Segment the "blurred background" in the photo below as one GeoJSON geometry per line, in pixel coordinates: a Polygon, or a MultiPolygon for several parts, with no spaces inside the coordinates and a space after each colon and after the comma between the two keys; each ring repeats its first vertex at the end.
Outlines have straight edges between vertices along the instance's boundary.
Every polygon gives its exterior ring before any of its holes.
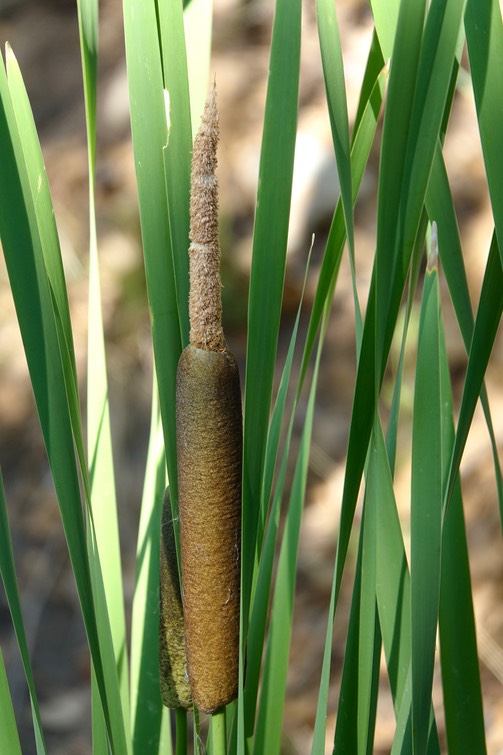
{"type": "MultiPolygon", "coordinates": [[[[0,456],[29,641],[49,751],[57,755],[90,754],[90,667],[84,630],[35,408],[3,257],[0,261],[0,456]]],[[[97,176],[97,214],[108,371],[127,615],[130,611],[134,587],[136,537],[149,429],[152,356],[130,131],[121,2],[100,1],[100,29],[97,176]]],[[[355,374],[355,332],[349,266],[344,257],[322,360],[305,512],[301,534],[298,582],[284,729],[284,753],[307,753],[310,746],[324,643],[355,374]]],[[[88,213],[87,158],[78,29],[75,0],[0,0],[0,43],[10,42],[25,78],[41,140],[57,218],[67,278],[82,398],[85,402],[88,213]]],[[[274,0],[214,0],[214,40],[211,72],[216,76],[221,125],[219,168],[224,311],[227,341],[244,371],[247,296],[253,224],[274,0]]],[[[298,303],[312,234],[315,238],[305,309],[312,303],[322,253],[339,190],[325,98],[313,0],[304,1],[299,115],[288,257],[279,361],[282,365],[298,303]]],[[[470,552],[489,753],[503,753],[503,547],[489,441],[483,418],[477,411],[461,469],[470,552]]],[[[461,77],[445,146],[446,161],[458,215],[472,300],[477,303],[493,227],[470,84],[466,73],[461,77]]],[[[373,28],[368,2],[363,0],[336,0],[344,57],[350,125],[354,117],[373,28]]],[[[357,274],[361,303],[365,304],[374,253],[379,151],[374,147],[355,211],[357,274]]],[[[5,598],[0,588],[0,637],[26,754],[34,752],[29,701],[5,598]]],[[[410,442],[416,319],[411,324],[409,363],[403,394],[401,438],[395,488],[407,542],[410,478],[410,442]]],[[[351,548],[335,626],[329,731],[332,737],[352,586],[355,547],[351,548]]],[[[500,331],[486,379],[498,444],[503,448],[503,341],[500,331]]],[[[456,406],[461,396],[466,358],[443,280],[444,312],[456,406]]],[[[394,730],[394,716],[383,663],[375,753],[389,753],[394,730]]],[[[435,687],[440,733],[443,726],[437,673],[435,687]]],[[[384,385],[382,408],[385,417],[389,392],[384,385]]],[[[390,375],[399,353],[396,348],[391,355],[390,375]]],[[[301,404],[296,430],[304,423],[301,404]]]]}

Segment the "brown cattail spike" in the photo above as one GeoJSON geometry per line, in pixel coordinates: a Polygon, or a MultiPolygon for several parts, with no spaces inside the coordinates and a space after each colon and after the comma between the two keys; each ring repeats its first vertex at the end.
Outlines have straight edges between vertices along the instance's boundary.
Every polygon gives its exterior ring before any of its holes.
{"type": "Polygon", "coordinates": [[[189,298],[190,342],[200,348],[216,351],[223,350],[225,346],[221,321],[222,309],[220,271],[220,253],[218,233],[218,185],[215,173],[217,162],[216,154],[219,137],[219,125],[216,101],[216,89],[214,85],[208,96],[199,131],[194,141],[191,178],[190,227],[190,293],[189,298]]]}
{"type": "Polygon", "coordinates": [[[237,365],[230,352],[212,352],[189,345],[180,358],[177,376],[177,446],[184,616],[188,666],[193,698],[198,708],[206,712],[213,712],[237,697],[239,650],[241,483],[242,429],[240,384],[237,365]]]}
{"type": "Polygon", "coordinates": [[[169,493],[167,488],[163,499],[160,547],[160,610],[159,633],[159,653],[161,697],[164,705],[170,708],[192,708],[192,699],[187,669],[185,646],[182,603],[178,571],[173,523],[169,493]]]}
{"type": "Polygon", "coordinates": [[[239,641],[242,427],[241,397],[238,368],[235,359],[225,346],[221,322],[220,259],[218,240],[218,201],[215,175],[218,120],[214,88],[208,98],[200,130],[195,140],[192,169],[190,272],[190,343],[180,357],[177,374],[176,413],[182,583],[188,671],[194,702],[203,711],[212,712],[236,698],[238,685],[239,641]]]}

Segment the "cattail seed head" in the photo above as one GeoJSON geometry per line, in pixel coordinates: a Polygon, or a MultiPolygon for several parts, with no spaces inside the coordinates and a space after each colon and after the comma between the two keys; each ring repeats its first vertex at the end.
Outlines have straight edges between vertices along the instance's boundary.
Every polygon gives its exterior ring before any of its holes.
{"type": "Polygon", "coordinates": [[[237,693],[239,649],[242,418],[241,414],[241,397],[238,368],[230,352],[212,352],[189,345],[180,358],[177,376],[177,438],[181,555],[185,632],[189,675],[194,701],[199,709],[211,713],[234,699],[237,693]]]}
{"type": "Polygon", "coordinates": [[[218,200],[215,173],[218,136],[218,120],[214,87],[207,100],[200,130],[194,144],[191,181],[190,276],[189,312],[190,322],[190,343],[181,355],[177,369],[176,419],[183,607],[188,670],[194,703],[204,712],[213,712],[237,697],[239,653],[242,422],[241,396],[238,367],[234,358],[225,345],[221,321],[220,253],[218,239],[218,200]]]}
{"type": "Polygon", "coordinates": [[[190,323],[190,342],[200,348],[212,350],[223,350],[225,346],[221,321],[222,313],[220,267],[220,251],[218,233],[218,184],[215,174],[217,159],[216,155],[219,136],[219,126],[216,102],[216,90],[214,86],[208,97],[202,119],[201,126],[195,139],[193,148],[191,178],[190,223],[190,237],[191,243],[189,249],[190,271],[189,315],[190,323]]]}
{"type": "Polygon", "coordinates": [[[166,488],[163,501],[160,547],[160,610],[159,633],[159,653],[161,697],[164,705],[170,708],[192,708],[192,699],[187,668],[183,620],[183,613],[174,532],[169,492],[166,488]]]}

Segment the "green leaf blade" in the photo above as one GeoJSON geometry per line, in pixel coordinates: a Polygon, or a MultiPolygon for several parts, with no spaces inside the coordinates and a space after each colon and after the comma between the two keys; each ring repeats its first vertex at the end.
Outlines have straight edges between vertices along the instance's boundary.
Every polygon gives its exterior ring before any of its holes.
{"type": "Polygon", "coordinates": [[[11,755],[22,755],[22,754],[12,702],[2,653],[0,647],[0,706],[2,725],[0,728],[0,748],[2,752],[11,755]]]}
{"type": "Polygon", "coordinates": [[[253,244],[253,251],[249,298],[244,427],[243,528],[243,588],[242,592],[244,611],[248,612],[258,519],[258,508],[271,400],[274,366],[278,335],[285,267],[297,116],[301,25],[301,2],[297,0],[277,0],[270,61],[270,71],[265,116],[253,244]]]}
{"type": "Polygon", "coordinates": [[[132,133],[139,200],[143,247],[156,368],[171,490],[172,502],[176,509],[178,499],[177,488],[175,415],[176,370],[182,346],[181,342],[174,267],[162,152],[167,140],[167,128],[160,52],[155,5],[137,0],[124,0],[124,19],[132,133]]]}
{"type": "Polygon", "coordinates": [[[500,148],[501,118],[501,109],[503,105],[503,81],[501,74],[503,63],[503,28],[500,4],[494,0],[483,2],[468,0],[466,8],[465,21],[466,36],[474,94],[486,173],[502,263],[503,266],[503,187],[501,181],[503,166],[503,156],[500,148]]]}
{"type": "MultiPolygon", "coordinates": [[[[466,755],[476,752],[482,755],[486,752],[485,728],[475,626],[467,540],[459,478],[455,486],[448,511],[445,517],[442,535],[442,553],[439,619],[440,656],[448,751],[466,755]],[[464,631],[458,631],[461,625],[464,631]]],[[[448,471],[454,440],[453,405],[452,393],[444,330],[441,322],[440,354],[442,409],[442,452],[444,472],[448,471]]]]}
{"type": "Polygon", "coordinates": [[[442,475],[442,456],[441,449],[442,427],[440,383],[440,321],[438,275],[435,270],[426,274],[419,331],[414,403],[412,449],[411,532],[411,609],[412,631],[412,716],[414,753],[426,753],[427,747],[433,678],[440,584],[441,545],[442,475]]]}

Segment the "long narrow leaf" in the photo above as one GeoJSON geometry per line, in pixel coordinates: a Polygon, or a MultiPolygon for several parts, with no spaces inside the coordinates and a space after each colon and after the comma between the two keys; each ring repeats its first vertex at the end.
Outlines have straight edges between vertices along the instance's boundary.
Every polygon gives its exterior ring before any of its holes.
{"type": "MultiPolygon", "coordinates": [[[[345,238],[345,227],[341,200],[338,201],[330,229],[311,312],[301,369],[302,380],[306,372],[326,303],[332,300],[341,260],[345,238]]],[[[356,200],[375,135],[387,78],[386,70],[380,70],[373,79],[374,69],[369,67],[368,74],[371,80],[365,84],[369,91],[368,101],[364,105],[360,122],[354,138],[351,150],[352,183],[353,189],[353,204],[356,200]]]]}
{"type": "MultiPolygon", "coordinates": [[[[377,510],[377,568],[376,591],[383,642],[397,723],[397,727],[392,752],[412,754],[412,680],[411,657],[412,646],[411,605],[411,585],[406,556],[396,504],[386,447],[380,423],[376,425],[377,479],[376,494],[377,510]]],[[[430,705],[428,745],[427,752],[431,755],[440,751],[435,719],[430,705]]]]}
{"type": "Polygon", "coordinates": [[[307,264],[304,286],[276,399],[267,440],[263,485],[261,495],[261,513],[264,528],[267,514],[267,521],[256,580],[256,584],[252,586],[252,598],[246,651],[247,665],[246,685],[244,689],[244,706],[245,728],[248,741],[252,743],[256,707],[270,594],[276,542],[280,515],[281,501],[283,496],[286,472],[298,401],[294,401],[286,434],[282,460],[276,483],[272,504],[268,506],[273,484],[273,477],[277,458],[280,434],[290,380],[309,265],[307,264]]]}
{"type": "Polygon", "coordinates": [[[412,679],[413,699],[412,716],[414,751],[418,755],[426,754],[433,679],[440,585],[442,483],[440,365],[440,339],[438,270],[427,271],[424,287],[419,334],[415,387],[412,446],[411,535],[411,609],[412,631],[412,679]]]}
{"type": "Polygon", "coordinates": [[[253,753],[260,755],[266,751],[272,755],[280,752],[281,732],[293,615],[294,592],[296,580],[298,544],[305,492],[314,412],[314,405],[321,352],[322,338],[320,340],[307,408],[299,455],[297,460],[280,552],[272,609],[272,614],[259,708],[257,719],[253,753]]]}
{"type": "Polygon", "coordinates": [[[158,641],[159,629],[159,552],[161,519],[160,506],[166,484],[166,472],[164,460],[164,448],[156,381],[154,375],[150,437],[138,534],[136,576],[136,582],[132,613],[131,650],[131,711],[133,751],[136,755],[146,752],[158,753],[159,749],[162,707],[160,695],[158,641]],[[143,705],[142,700],[149,700],[149,705],[143,705]]]}
{"type": "MultiPolygon", "coordinates": [[[[343,211],[345,221],[351,266],[354,278],[355,261],[352,174],[351,169],[349,128],[343,62],[340,35],[334,3],[330,0],[317,0],[316,5],[318,30],[326,91],[334,148],[338,171],[343,211]]],[[[354,287],[357,333],[361,331],[361,316],[355,284],[354,287]]]]}
{"type": "Polygon", "coordinates": [[[171,487],[172,507],[177,511],[176,436],[174,423],[175,409],[176,371],[181,348],[180,331],[167,202],[162,151],[167,141],[167,126],[155,3],[140,0],[124,0],[124,21],[132,133],[139,201],[143,246],[156,369],[159,387],[160,404],[166,448],[166,455],[171,487]]]}
{"type": "Polygon", "coordinates": [[[168,91],[170,107],[169,120],[169,142],[163,150],[171,240],[182,345],[187,345],[189,336],[188,306],[189,290],[188,256],[189,234],[190,158],[192,147],[192,136],[191,117],[182,4],[179,0],[159,3],[159,20],[162,56],[164,88],[168,91]]]}
{"type": "Polygon", "coordinates": [[[85,623],[113,751],[125,751],[126,745],[116,673],[110,667],[107,653],[102,653],[99,641],[81,506],[80,487],[74,450],[71,420],[52,299],[47,278],[34,206],[31,196],[21,145],[10,98],[3,61],[0,65],[0,149],[2,153],[4,182],[0,192],[0,234],[41,425],[55,486],[85,623]],[[108,673],[103,672],[106,664],[108,673]]]}
{"type": "MultiPolygon", "coordinates": [[[[317,330],[323,313],[330,304],[338,273],[344,240],[344,226],[341,202],[339,202],[333,218],[311,315],[301,369],[301,378],[305,373],[317,330]]],[[[353,183],[353,192],[358,190],[374,136],[383,96],[386,75],[382,70],[372,87],[367,81],[367,89],[370,93],[368,102],[364,108],[359,127],[353,142],[352,153],[352,167],[355,172],[353,183]]],[[[330,666],[333,631],[333,617],[337,601],[338,589],[334,580],[332,585],[324,652],[312,748],[313,755],[324,752],[325,732],[330,676],[330,666]]],[[[367,75],[372,77],[373,67],[367,66],[367,75]]]]}
{"type": "MultiPolygon", "coordinates": [[[[439,146],[437,147],[426,198],[426,204],[430,219],[442,218],[438,231],[439,239],[440,258],[461,333],[468,354],[473,336],[474,321],[463,256],[455,212],[444,161],[439,146]]],[[[480,395],[491,443],[500,510],[500,516],[503,522],[503,482],[497,442],[492,421],[486,388],[483,384],[480,395]]]]}
{"type": "MultiPolygon", "coordinates": [[[[486,752],[484,719],[478,659],[467,541],[459,477],[455,485],[449,509],[445,517],[442,535],[442,553],[439,622],[440,654],[447,739],[450,752],[468,755],[486,752]],[[461,625],[464,631],[458,631],[461,625]]],[[[442,454],[444,470],[444,484],[454,441],[454,429],[452,403],[452,393],[444,332],[441,321],[440,353],[442,424],[442,454]]]]}
{"type": "Polygon", "coordinates": [[[501,132],[500,110],[503,105],[503,81],[501,74],[503,63],[503,27],[500,4],[495,0],[485,0],[481,2],[468,0],[465,17],[466,38],[470,63],[470,67],[485,166],[499,246],[501,263],[503,266],[503,188],[501,182],[503,167],[503,155],[499,145],[499,136],[501,132]]]}
{"type": "Polygon", "coordinates": [[[6,50],[6,59],[9,89],[18,130],[23,136],[21,144],[25,160],[42,252],[55,312],[55,320],[60,346],[71,420],[75,444],[84,485],[88,491],[87,478],[87,461],[85,457],[73,339],[65,278],[57,228],[43,157],[28,96],[18,64],[12,49],[7,45],[6,50]]]}
{"type": "Polygon", "coordinates": [[[257,203],[254,231],[252,265],[249,298],[244,427],[242,597],[244,612],[248,611],[258,520],[259,501],[271,401],[272,386],[282,300],[290,206],[297,115],[300,54],[301,2],[297,0],[277,0],[270,59],[268,88],[264,124],[257,203]]]}
{"type": "MultiPolygon", "coordinates": [[[[368,528],[366,523],[369,507],[364,507],[363,513],[350,616],[339,699],[339,706],[334,739],[334,755],[348,752],[366,754],[370,755],[373,749],[381,648],[381,640],[375,596],[376,582],[375,521],[368,528]]],[[[369,490],[373,485],[373,471],[371,462],[368,477],[369,490]]],[[[371,506],[370,516],[375,517],[375,507],[371,506]]]]}
{"type": "Polygon", "coordinates": [[[2,726],[0,728],[0,750],[9,755],[22,755],[14,712],[2,653],[0,647],[0,706],[2,726]]]}
{"type": "MultiPolygon", "coordinates": [[[[452,454],[447,486],[445,491],[444,506],[448,504],[454,488],[463,452],[478,398],[480,394],[488,362],[503,310],[503,298],[501,294],[503,287],[503,272],[496,234],[495,232],[492,240],[484,278],[470,351],[467,371],[461,404],[454,448],[452,454]]],[[[501,519],[503,528],[503,511],[501,519]]]]}
{"type": "MultiPolygon", "coordinates": [[[[89,276],[87,406],[87,432],[92,515],[92,523],[88,528],[88,541],[90,545],[90,562],[95,585],[102,580],[106,598],[106,610],[108,617],[99,624],[109,623],[120,684],[125,730],[129,730],[128,662],[123,594],[123,589],[112,448],[101,299],[95,209],[95,174],[98,43],[98,0],[77,0],[88,146],[89,192],[89,276]],[[96,538],[99,562],[93,559],[92,537],[96,538]]],[[[103,736],[103,724],[97,704],[93,703],[93,739],[103,736]]],[[[93,695],[98,689],[93,686],[93,695]]]]}
{"type": "MultiPolygon", "coordinates": [[[[18,644],[29,691],[32,708],[34,732],[38,755],[43,755],[46,751],[34,679],[29,654],[21,607],[15,570],[14,559],[4,491],[3,478],[0,470],[0,574],[3,584],[18,644]]],[[[4,711],[3,705],[0,701],[0,711],[4,711]]],[[[4,751],[10,753],[9,749],[4,751]]]]}
{"type": "Polygon", "coordinates": [[[401,6],[390,80],[390,89],[384,127],[378,215],[378,234],[374,285],[370,293],[355,391],[341,517],[341,537],[337,552],[336,582],[340,584],[347,549],[347,545],[372,425],[375,385],[380,386],[392,335],[421,215],[428,177],[444,109],[463,6],[457,2],[443,8],[437,3],[432,4],[420,57],[419,52],[424,8],[421,3],[406,3],[401,6]],[[434,74],[442,77],[442,84],[437,78],[432,86],[431,56],[439,58],[434,74]],[[403,93],[415,88],[416,76],[420,84],[414,99],[403,99],[403,93]],[[376,322],[372,315],[375,306],[376,322]],[[408,157],[400,156],[402,150],[408,157]]]}

